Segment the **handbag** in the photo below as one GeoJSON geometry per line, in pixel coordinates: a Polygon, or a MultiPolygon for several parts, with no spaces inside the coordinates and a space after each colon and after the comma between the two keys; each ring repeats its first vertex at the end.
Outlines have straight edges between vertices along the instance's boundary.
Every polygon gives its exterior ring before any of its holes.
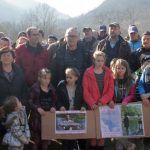
{"type": "Polygon", "coordinates": [[[16,146],[17,147],[22,146],[22,143],[9,132],[7,132],[4,136],[2,142],[3,145],[16,146]]]}

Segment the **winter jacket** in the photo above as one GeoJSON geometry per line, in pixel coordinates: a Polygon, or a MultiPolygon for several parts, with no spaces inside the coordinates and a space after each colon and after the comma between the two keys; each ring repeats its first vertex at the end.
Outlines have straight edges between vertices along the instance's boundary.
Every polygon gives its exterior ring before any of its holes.
{"type": "Polygon", "coordinates": [[[86,70],[83,77],[83,91],[84,99],[90,108],[95,104],[98,104],[98,102],[102,103],[104,105],[111,101],[113,97],[114,93],[114,83],[111,70],[108,67],[104,66],[104,86],[103,93],[100,93],[96,79],[94,72],[94,66],[92,66],[86,70]]]}
{"type": "Polygon", "coordinates": [[[25,111],[25,107],[22,107],[20,111],[18,112],[14,112],[10,113],[7,117],[6,123],[4,124],[7,124],[7,122],[12,122],[7,129],[7,133],[4,136],[3,140],[3,144],[8,144],[8,146],[14,146],[19,147],[29,143],[30,136],[30,132],[28,124],[27,116],[25,111]]]}
{"type": "Polygon", "coordinates": [[[150,93],[150,66],[146,66],[142,74],[138,84],[138,87],[140,95],[141,95],[145,94],[150,93]]]}
{"type": "MultiPolygon", "coordinates": [[[[120,36],[119,35],[119,39],[117,43],[116,42],[116,47],[115,49],[117,52],[115,57],[114,58],[121,58],[127,60],[129,63],[129,58],[131,51],[128,43],[120,36]]],[[[108,56],[110,49],[109,51],[110,44],[110,40],[108,35],[105,39],[99,42],[96,49],[100,51],[103,51],[108,57],[110,56],[108,56]]],[[[108,58],[106,61],[106,65],[109,66],[110,66],[110,63],[113,58],[108,58]]]]}
{"type": "Polygon", "coordinates": [[[61,80],[65,80],[65,69],[69,67],[76,67],[79,71],[82,77],[84,71],[85,71],[87,64],[87,57],[83,48],[82,44],[78,43],[77,49],[73,51],[69,50],[67,47],[66,43],[64,44],[59,46],[57,49],[54,60],[53,61],[51,68],[53,76],[53,82],[56,87],[61,80]]]}
{"type": "MultiPolygon", "coordinates": [[[[38,108],[42,108],[40,101],[40,86],[39,82],[36,82],[31,88],[30,94],[29,105],[31,110],[30,114],[29,123],[32,130],[36,132],[40,132],[41,134],[41,117],[37,110],[38,108]]],[[[51,94],[50,96],[51,98],[51,107],[55,107],[56,99],[56,95],[55,90],[51,84],[49,86],[49,90],[51,94]]]]}
{"type": "Polygon", "coordinates": [[[135,101],[135,96],[136,86],[133,80],[132,79],[129,87],[126,87],[125,83],[126,85],[125,81],[123,84],[124,84],[125,91],[126,89],[125,94],[123,98],[119,96],[118,91],[118,83],[119,85],[118,80],[115,80],[115,92],[114,97],[116,98],[114,98],[116,103],[118,103],[118,101],[122,103],[124,103],[129,104],[127,103],[135,101]]]}
{"type": "Polygon", "coordinates": [[[131,52],[135,52],[137,49],[141,48],[142,45],[141,40],[136,40],[138,41],[128,41],[129,47],[130,45],[131,52]]]}
{"type": "Polygon", "coordinates": [[[141,47],[141,48],[131,54],[130,58],[130,62],[131,70],[134,72],[139,69],[141,65],[140,58],[141,55],[146,55],[144,56],[149,55],[150,55],[150,48],[148,49],[143,48],[145,47],[141,47]]]}
{"type": "Polygon", "coordinates": [[[19,66],[14,63],[12,64],[13,72],[13,79],[10,81],[6,78],[3,72],[2,65],[2,63],[0,63],[0,86],[1,84],[0,89],[0,106],[2,105],[6,97],[11,96],[15,96],[24,104],[22,105],[27,105],[27,88],[24,77],[23,73],[19,66]]]}
{"type": "MultiPolygon", "coordinates": [[[[57,109],[61,109],[59,108],[63,106],[68,110],[69,110],[69,104],[70,106],[69,101],[69,96],[67,91],[66,84],[67,84],[66,81],[62,80],[63,81],[60,81],[57,87],[57,94],[58,98],[57,103],[57,109]]],[[[82,106],[85,107],[86,107],[84,102],[83,99],[83,90],[80,84],[77,84],[77,86],[75,92],[74,105],[74,109],[76,110],[80,110],[82,106]]]]}
{"type": "Polygon", "coordinates": [[[39,70],[48,66],[48,53],[46,49],[44,49],[38,44],[36,51],[31,50],[31,47],[28,42],[27,44],[22,45],[16,49],[16,63],[22,68],[24,72],[25,78],[26,81],[28,86],[31,87],[33,83],[35,83],[37,80],[38,72],[39,70]]]}

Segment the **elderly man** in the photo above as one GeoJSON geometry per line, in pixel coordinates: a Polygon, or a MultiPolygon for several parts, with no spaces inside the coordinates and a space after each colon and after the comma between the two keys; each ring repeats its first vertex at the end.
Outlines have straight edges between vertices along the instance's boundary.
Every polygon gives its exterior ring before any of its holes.
{"type": "Polygon", "coordinates": [[[140,67],[141,63],[140,65],[140,60],[141,56],[144,57],[142,56],[150,55],[150,32],[149,31],[145,32],[142,36],[142,40],[141,38],[142,44],[141,48],[140,48],[134,52],[131,59],[130,58],[130,62],[132,70],[133,71],[135,71],[140,67]]]}
{"type": "Polygon", "coordinates": [[[104,40],[100,41],[98,45],[97,46],[96,50],[99,50],[105,52],[107,56],[106,65],[109,66],[110,66],[110,63],[112,59],[117,58],[121,58],[126,60],[129,61],[130,52],[131,52],[130,48],[128,44],[120,35],[121,31],[120,30],[120,25],[118,23],[114,22],[109,25],[108,35],[104,40]]]}
{"type": "Polygon", "coordinates": [[[46,49],[43,49],[43,48],[39,42],[39,29],[35,27],[29,27],[26,32],[27,32],[28,40],[28,42],[22,45],[16,49],[16,63],[23,69],[25,77],[25,79],[29,87],[37,80],[38,71],[43,68],[48,66],[48,53],[46,49]]]}
{"type": "MultiPolygon", "coordinates": [[[[78,32],[76,28],[70,28],[68,29],[67,29],[65,34],[64,41],[62,44],[59,44],[55,45],[57,50],[55,50],[55,55],[53,55],[53,61],[50,68],[52,70],[54,81],[53,79],[55,86],[56,86],[60,80],[65,79],[65,69],[69,67],[76,67],[80,72],[82,77],[84,71],[87,64],[86,63],[85,52],[82,45],[79,41],[79,36],[78,32]]],[[[51,51],[51,49],[47,50],[50,51],[51,51]]],[[[48,61],[51,62],[51,60],[48,61]]],[[[49,58],[51,58],[50,56],[49,58]]]]}

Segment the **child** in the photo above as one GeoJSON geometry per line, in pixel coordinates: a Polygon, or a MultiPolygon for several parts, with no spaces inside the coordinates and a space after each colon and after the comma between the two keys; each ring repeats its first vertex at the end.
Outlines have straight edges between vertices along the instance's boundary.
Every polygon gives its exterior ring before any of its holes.
{"type": "Polygon", "coordinates": [[[24,144],[27,144],[32,141],[30,141],[30,133],[26,114],[25,109],[22,105],[20,101],[15,97],[13,96],[9,96],[4,103],[3,108],[4,112],[6,116],[6,122],[4,123],[7,129],[7,131],[5,135],[4,134],[3,142],[1,142],[5,145],[8,145],[8,150],[23,150],[24,146],[24,144]]]}
{"type": "MultiPolygon", "coordinates": [[[[113,74],[115,81],[115,103],[121,103],[126,106],[129,102],[133,102],[135,97],[135,84],[133,80],[132,79],[130,70],[129,65],[127,61],[123,59],[117,59],[111,69],[113,70],[113,74]]],[[[123,150],[124,148],[128,150],[128,149],[133,150],[135,149],[135,144],[134,144],[130,142],[126,139],[121,139],[121,138],[116,141],[116,150],[123,150]]],[[[127,123],[127,118],[125,124],[125,126],[128,134],[129,119],[127,123]]],[[[110,103],[110,107],[113,107],[114,103],[112,100],[110,103]]],[[[127,113],[125,117],[126,119],[127,117],[127,113]]]]}
{"type": "Polygon", "coordinates": [[[144,105],[150,105],[150,65],[147,65],[144,70],[141,76],[138,86],[139,92],[144,105]]]}
{"type": "Polygon", "coordinates": [[[136,101],[141,101],[141,98],[139,92],[138,86],[141,75],[145,67],[149,64],[150,64],[150,55],[146,55],[142,54],[140,57],[141,67],[135,72],[136,80],[136,101]]]}
{"type": "MultiPolygon", "coordinates": [[[[62,111],[67,110],[85,110],[85,106],[82,95],[82,88],[79,82],[80,74],[78,70],[79,69],[73,68],[67,68],[65,71],[66,76],[66,80],[64,80],[60,81],[57,88],[57,92],[58,98],[57,105],[58,109],[62,111]]],[[[62,143],[62,150],[73,150],[76,141],[74,140],[63,140],[62,143]]]]}
{"type": "MultiPolygon", "coordinates": [[[[112,73],[110,69],[105,66],[106,57],[104,52],[99,51],[95,51],[93,55],[94,61],[94,65],[87,69],[84,74],[83,79],[83,91],[84,99],[88,105],[90,109],[95,110],[99,107],[99,106],[108,104],[113,98],[114,92],[114,85],[112,73]]],[[[99,147],[105,143],[103,142],[102,144],[102,140],[93,140],[91,141],[91,145],[94,149],[97,145],[99,147]]]]}
{"type": "Polygon", "coordinates": [[[33,139],[35,143],[36,144],[32,145],[32,150],[47,150],[48,148],[48,141],[46,140],[41,140],[41,116],[44,116],[47,111],[54,112],[55,110],[55,104],[56,96],[55,91],[51,83],[51,72],[46,68],[42,68],[38,73],[38,81],[32,86],[30,94],[30,98],[29,103],[31,110],[29,121],[29,122],[31,129],[32,132],[31,133],[33,139]]]}

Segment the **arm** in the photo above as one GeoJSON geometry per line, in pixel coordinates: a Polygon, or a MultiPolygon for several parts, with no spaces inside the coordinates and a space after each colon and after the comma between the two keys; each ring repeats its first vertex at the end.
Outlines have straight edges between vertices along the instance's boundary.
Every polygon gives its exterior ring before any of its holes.
{"type": "Polygon", "coordinates": [[[129,91],[128,96],[127,96],[123,99],[122,103],[126,105],[129,103],[134,101],[135,95],[136,85],[135,84],[131,84],[133,85],[131,86],[129,91]]]}
{"type": "Polygon", "coordinates": [[[25,131],[24,133],[20,123],[19,118],[19,114],[16,119],[15,118],[11,126],[11,132],[14,137],[18,139],[21,143],[26,144],[30,143],[29,142],[29,140],[25,133],[25,131]]]}
{"type": "Polygon", "coordinates": [[[92,107],[95,103],[95,101],[91,96],[91,94],[89,90],[90,88],[88,87],[92,86],[89,84],[93,84],[89,81],[88,76],[86,70],[83,77],[83,96],[85,101],[88,105],[88,107],[89,105],[91,109],[92,107]]]}
{"type": "Polygon", "coordinates": [[[147,94],[145,93],[144,84],[144,76],[145,76],[144,72],[143,72],[139,81],[138,86],[139,94],[142,95],[147,94]]]}
{"type": "MultiPolygon", "coordinates": [[[[103,104],[104,105],[108,103],[113,99],[114,93],[114,82],[113,77],[111,72],[110,72],[108,80],[110,80],[106,82],[108,82],[108,87],[107,91],[99,100],[99,102],[103,104]]],[[[104,81],[104,85],[105,87],[105,82],[107,81],[104,81]]]]}

